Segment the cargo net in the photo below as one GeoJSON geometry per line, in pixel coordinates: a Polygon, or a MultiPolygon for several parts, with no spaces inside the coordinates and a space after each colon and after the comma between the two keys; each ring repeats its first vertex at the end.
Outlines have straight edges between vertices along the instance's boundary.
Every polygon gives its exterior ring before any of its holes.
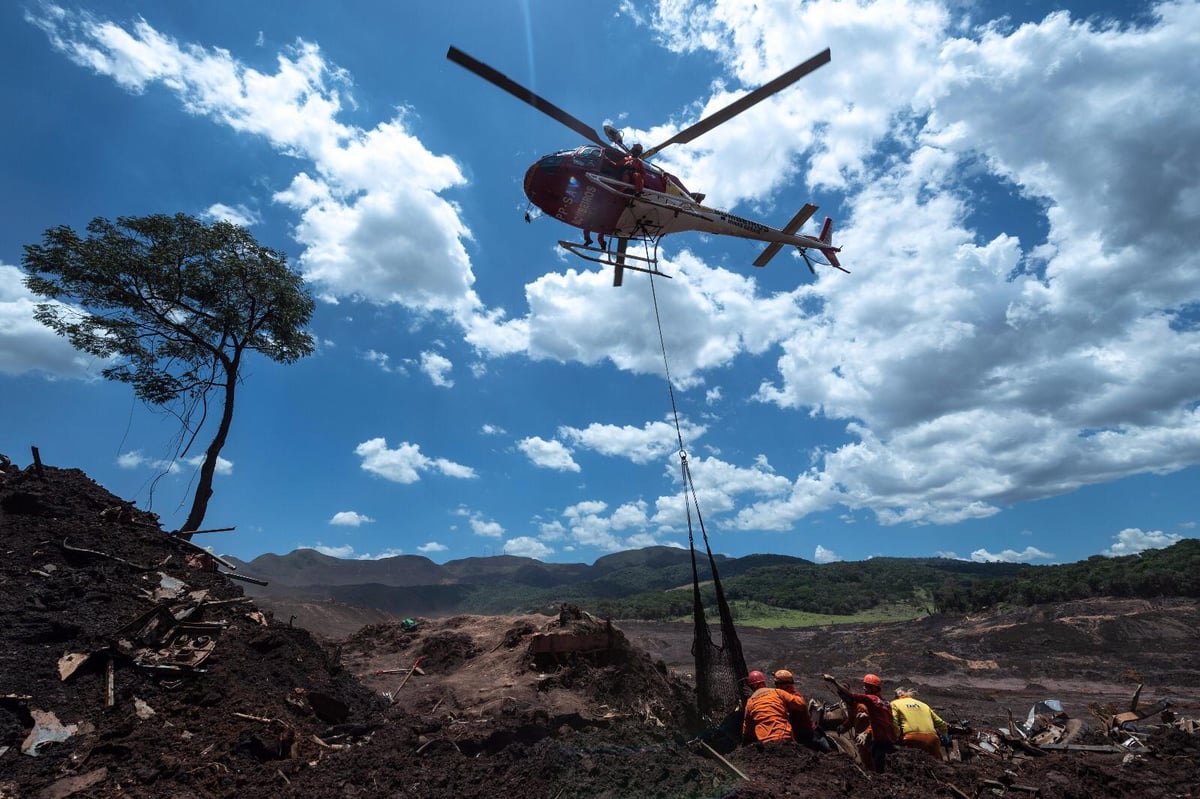
{"type": "Polygon", "coordinates": [[[693,597],[694,635],[692,653],[695,659],[695,673],[698,708],[701,716],[710,723],[719,723],[737,710],[742,698],[741,687],[745,684],[747,669],[742,651],[703,524],[686,457],[681,450],[681,461],[686,492],[690,492],[691,498],[687,512],[693,576],[693,597]],[[701,578],[692,526],[692,508],[694,504],[711,575],[720,619],[720,645],[714,642],[707,618],[700,586],[701,578]]]}
{"type": "MultiPolygon", "coordinates": [[[[671,378],[653,273],[650,273],[650,283],[663,358],[665,375],[673,413],[680,455],[693,575],[694,621],[695,626],[692,653],[696,662],[695,672],[698,711],[704,720],[724,726],[738,712],[742,698],[741,689],[747,677],[747,668],[704,527],[682,437],[682,431],[671,378]],[[706,617],[700,586],[700,575],[692,519],[693,506],[703,540],[720,618],[720,645],[714,642],[706,617]]],[[[740,725],[732,740],[740,738],[740,725]]]]}

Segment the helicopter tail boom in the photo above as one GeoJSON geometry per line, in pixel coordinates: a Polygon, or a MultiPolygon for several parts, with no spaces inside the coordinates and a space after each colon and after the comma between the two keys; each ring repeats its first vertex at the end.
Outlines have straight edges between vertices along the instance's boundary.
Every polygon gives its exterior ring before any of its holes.
{"type": "MultiPolygon", "coordinates": [[[[819,207],[810,203],[804,205],[796,215],[783,227],[781,232],[787,235],[792,235],[811,218],[819,207]]],[[[784,242],[772,242],[752,264],[756,267],[764,267],[784,246],[784,242]]]]}
{"type": "Polygon", "coordinates": [[[757,267],[764,267],[787,243],[797,247],[810,270],[813,271],[813,260],[830,265],[842,271],[849,271],[842,268],[836,253],[841,249],[833,245],[833,221],[831,217],[826,217],[817,236],[803,235],[796,236],[796,232],[810,219],[818,207],[812,204],[806,204],[778,233],[791,239],[787,241],[772,241],[752,264],[757,267]]]}

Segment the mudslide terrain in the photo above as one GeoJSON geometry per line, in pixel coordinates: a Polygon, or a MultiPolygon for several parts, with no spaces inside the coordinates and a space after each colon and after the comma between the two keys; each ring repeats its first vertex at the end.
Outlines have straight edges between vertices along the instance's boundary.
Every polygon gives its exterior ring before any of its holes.
{"type": "Polygon", "coordinates": [[[881,674],[890,688],[903,683],[956,723],[966,760],[941,763],[913,750],[897,751],[886,774],[866,774],[848,755],[821,755],[793,745],[737,747],[722,762],[696,740],[707,732],[690,703],[690,626],[608,621],[567,605],[558,616],[460,617],[372,623],[355,631],[338,607],[312,615],[337,628],[337,642],[302,627],[300,614],[265,614],[214,561],[76,470],[29,466],[0,474],[0,797],[455,797],[766,797],[852,795],[857,797],[1022,796],[1195,797],[1200,783],[1200,737],[1185,726],[1200,714],[1196,608],[1187,603],[1112,601],[1025,610],[977,618],[931,618],[913,623],[787,631],[744,630],[742,643],[752,668],[795,670],[801,690],[822,702],[833,698],[816,678],[824,670],[851,682],[868,670],[881,674]],[[1074,743],[1095,749],[1029,751],[980,747],[978,734],[1023,719],[1034,702],[1054,698],[1086,728],[1074,743]],[[1141,707],[1171,707],[1132,725],[1142,749],[1112,751],[1105,718],[1128,707],[1139,682],[1141,707]]]}

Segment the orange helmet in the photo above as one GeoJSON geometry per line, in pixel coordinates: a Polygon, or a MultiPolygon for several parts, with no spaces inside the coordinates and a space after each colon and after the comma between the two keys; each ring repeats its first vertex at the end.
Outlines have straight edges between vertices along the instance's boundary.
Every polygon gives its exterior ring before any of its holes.
{"type": "Polygon", "coordinates": [[[863,684],[878,689],[882,689],[882,680],[877,675],[868,673],[863,678],[863,684]]]}
{"type": "Polygon", "coordinates": [[[784,683],[785,684],[792,684],[794,681],[793,674],[788,670],[782,669],[776,671],[773,676],[776,684],[784,683]]]}
{"type": "Polygon", "coordinates": [[[766,679],[764,674],[761,671],[755,670],[748,673],[747,681],[751,687],[762,687],[766,685],[766,679]]]}

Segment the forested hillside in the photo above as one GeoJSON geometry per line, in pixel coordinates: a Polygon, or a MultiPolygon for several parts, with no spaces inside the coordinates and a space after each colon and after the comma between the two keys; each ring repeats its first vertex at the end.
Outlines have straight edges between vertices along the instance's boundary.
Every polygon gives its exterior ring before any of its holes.
{"type": "Polygon", "coordinates": [[[1051,566],[1024,566],[1015,575],[1002,579],[993,576],[973,581],[947,581],[935,595],[939,610],[974,610],[999,604],[1026,605],[1105,596],[1151,598],[1168,596],[1200,598],[1200,539],[1183,539],[1169,548],[1144,551],[1135,555],[1111,558],[1097,555],[1080,562],[1051,566]]]}
{"type": "MultiPolygon", "coordinates": [[[[1151,598],[1167,596],[1200,597],[1200,539],[1186,539],[1168,548],[1117,558],[1097,556],[1072,564],[1037,566],[944,559],[876,558],[864,561],[818,564],[794,557],[763,555],[716,559],[726,597],[738,608],[783,609],[823,615],[850,616],[885,607],[908,606],[910,616],[943,611],[962,612],[1000,605],[1018,605],[1106,596],[1151,598]]],[[[683,550],[656,547],[606,556],[593,564],[556,564],[509,556],[453,561],[442,566],[420,559],[390,565],[384,560],[370,567],[304,552],[265,557],[245,565],[245,573],[270,579],[273,585],[252,592],[267,596],[337,601],[408,616],[413,614],[548,612],[567,601],[612,618],[667,619],[691,616],[693,606],[691,553],[683,550]]],[[[716,603],[706,558],[701,558],[702,597],[709,607],[716,603]]]]}

